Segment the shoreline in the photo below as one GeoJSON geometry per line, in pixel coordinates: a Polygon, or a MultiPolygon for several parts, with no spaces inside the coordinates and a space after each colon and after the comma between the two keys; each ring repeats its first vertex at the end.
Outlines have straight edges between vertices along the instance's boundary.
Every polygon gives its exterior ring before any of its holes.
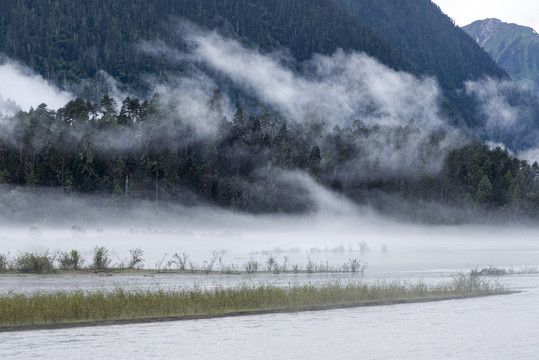
{"type": "Polygon", "coordinates": [[[142,277],[167,275],[198,276],[215,276],[219,275],[234,276],[273,275],[306,275],[329,274],[358,276],[362,276],[363,272],[341,271],[334,270],[322,271],[293,270],[279,271],[259,270],[255,272],[239,271],[228,271],[214,270],[210,271],[198,270],[170,270],[162,271],[151,269],[120,269],[113,268],[105,270],[94,270],[90,269],[70,270],[59,270],[39,273],[29,272],[12,271],[0,272],[0,278],[19,277],[56,277],[85,276],[138,276],[142,277]]]}
{"type": "Polygon", "coordinates": [[[231,317],[278,314],[287,314],[314,311],[323,311],[364,307],[385,306],[410,304],[434,302],[468,299],[492,296],[509,295],[521,292],[519,291],[502,291],[494,293],[485,293],[462,295],[451,295],[411,298],[403,299],[365,301],[326,305],[311,305],[288,308],[259,309],[247,310],[227,311],[220,313],[191,314],[171,316],[139,317],[99,320],[79,321],[69,321],[56,323],[12,325],[4,326],[0,325],[0,333],[9,332],[31,331],[42,330],[55,330],[86,327],[122,325],[145,324],[152,323],[211,319],[231,317]]]}

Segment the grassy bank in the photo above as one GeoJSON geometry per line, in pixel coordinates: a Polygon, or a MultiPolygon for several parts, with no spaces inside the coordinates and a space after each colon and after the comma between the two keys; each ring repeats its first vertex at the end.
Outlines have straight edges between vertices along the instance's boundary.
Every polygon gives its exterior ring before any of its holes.
{"type": "Polygon", "coordinates": [[[336,281],[321,285],[293,285],[283,288],[266,285],[244,285],[232,288],[172,290],[129,290],[118,289],[108,292],[70,292],[36,293],[29,295],[11,293],[0,297],[0,331],[136,322],[176,320],[275,312],[286,312],[358,306],[379,305],[493,295],[507,293],[503,288],[479,277],[462,275],[442,284],[431,286],[422,283],[408,284],[392,282],[372,284],[336,281]]]}

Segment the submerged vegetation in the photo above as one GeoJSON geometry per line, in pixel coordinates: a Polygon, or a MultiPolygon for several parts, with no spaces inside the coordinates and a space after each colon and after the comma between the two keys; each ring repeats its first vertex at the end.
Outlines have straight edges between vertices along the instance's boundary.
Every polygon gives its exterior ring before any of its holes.
{"type": "Polygon", "coordinates": [[[454,277],[452,281],[431,286],[421,283],[382,282],[371,284],[360,282],[343,282],[338,280],[320,285],[290,285],[286,287],[280,287],[269,285],[243,285],[229,288],[219,287],[212,289],[203,289],[197,288],[177,290],[126,290],[119,288],[109,292],[102,291],[92,292],[77,291],[71,292],[35,293],[30,295],[10,293],[0,296],[0,331],[52,326],[76,326],[119,323],[133,321],[162,321],[275,312],[284,312],[406,303],[410,302],[443,300],[457,298],[503,294],[508,292],[500,286],[478,277],[461,275],[454,277]]]}
{"type": "Polygon", "coordinates": [[[530,275],[539,274],[539,269],[535,266],[526,266],[522,268],[502,268],[492,266],[486,267],[479,269],[475,269],[471,270],[470,275],[473,276],[493,276],[514,275],[530,275]]]}

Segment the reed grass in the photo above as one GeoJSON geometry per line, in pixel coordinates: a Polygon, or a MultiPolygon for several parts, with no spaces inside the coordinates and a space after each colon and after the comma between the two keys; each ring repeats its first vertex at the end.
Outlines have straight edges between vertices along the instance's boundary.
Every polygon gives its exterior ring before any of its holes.
{"type": "Polygon", "coordinates": [[[370,284],[359,281],[348,281],[336,280],[325,284],[291,285],[280,287],[265,284],[259,285],[246,284],[230,288],[220,287],[209,289],[194,288],[179,290],[127,290],[119,288],[111,291],[84,292],[84,291],[23,294],[10,293],[0,296],[0,331],[29,327],[72,325],[89,325],[99,323],[112,323],[123,320],[160,320],[220,316],[271,312],[312,310],[344,307],[388,304],[501,294],[507,292],[501,287],[479,277],[460,275],[451,281],[432,286],[421,283],[408,284],[400,282],[381,282],[370,284]]]}
{"type": "MultiPolygon", "coordinates": [[[[314,263],[308,255],[305,268],[298,264],[291,264],[286,256],[280,262],[278,257],[270,254],[265,262],[266,266],[261,262],[251,258],[242,266],[235,264],[228,264],[219,253],[214,251],[210,259],[205,261],[201,264],[197,264],[190,260],[190,256],[184,252],[182,254],[176,253],[167,262],[167,254],[157,261],[154,270],[160,273],[169,271],[210,274],[214,273],[233,274],[264,272],[277,274],[286,273],[352,273],[363,274],[368,265],[355,258],[350,258],[343,265],[332,265],[327,262],[314,263]]],[[[16,257],[10,258],[8,254],[0,254],[0,273],[29,273],[40,274],[45,273],[49,274],[61,271],[83,271],[106,272],[129,270],[144,270],[144,251],[140,248],[129,250],[129,257],[112,264],[109,249],[103,246],[94,246],[91,264],[84,265],[84,259],[78,250],[62,251],[52,254],[47,251],[40,253],[34,253],[30,252],[20,253],[16,257]]]]}

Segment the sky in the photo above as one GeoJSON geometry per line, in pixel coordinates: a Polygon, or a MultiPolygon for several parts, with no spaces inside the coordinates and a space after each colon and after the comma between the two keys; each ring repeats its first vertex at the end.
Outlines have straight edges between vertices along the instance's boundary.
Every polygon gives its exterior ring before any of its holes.
{"type": "Polygon", "coordinates": [[[455,20],[458,26],[464,26],[469,24],[476,20],[480,20],[488,18],[497,18],[505,22],[528,26],[533,28],[539,33],[539,1],[535,0],[439,0],[433,0],[442,10],[446,14],[455,20]]]}

